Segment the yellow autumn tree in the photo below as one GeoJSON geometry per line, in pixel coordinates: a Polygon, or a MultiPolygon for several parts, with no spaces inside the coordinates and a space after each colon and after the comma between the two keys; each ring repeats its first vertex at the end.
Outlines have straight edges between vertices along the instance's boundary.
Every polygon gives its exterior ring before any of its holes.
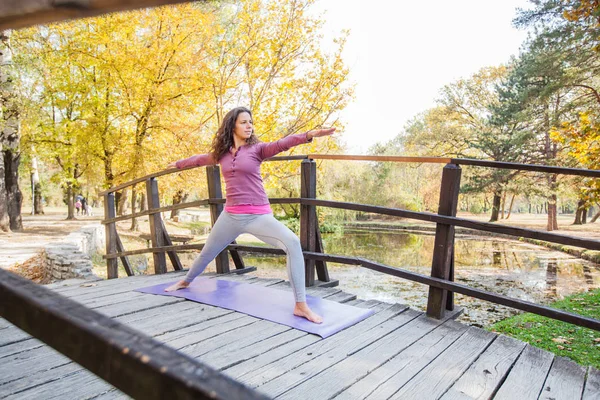
{"type": "MultiPolygon", "coordinates": [[[[347,84],[348,71],[341,59],[345,36],[339,38],[337,51],[326,55],[320,50],[318,31],[323,22],[306,12],[314,1],[270,1],[246,0],[234,3],[187,4],[118,14],[20,31],[17,40],[25,87],[35,81],[36,89],[30,97],[30,107],[41,110],[46,114],[44,127],[33,116],[24,120],[31,142],[46,148],[48,156],[68,148],[77,149],[70,157],[78,162],[89,163],[90,178],[101,176],[100,186],[109,187],[165,167],[169,161],[206,151],[225,111],[238,105],[245,105],[253,109],[260,140],[267,141],[336,122],[338,113],[352,97],[352,87],[347,84]],[[79,140],[57,140],[65,129],[79,140]]],[[[183,193],[204,192],[203,172],[160,179],[166,198],[181,198],[183,193]]],[[[268,187],[280,187],[285,179],[298,173],[298,163],[279,164],[267,163],[265,170],[268,187]]],[[[335,151],[338,147],[334,140],[326,139],[304,147],[299,151],[335,151]]],[[[135,194],[131,205],[135,208],[135,194]]]]}

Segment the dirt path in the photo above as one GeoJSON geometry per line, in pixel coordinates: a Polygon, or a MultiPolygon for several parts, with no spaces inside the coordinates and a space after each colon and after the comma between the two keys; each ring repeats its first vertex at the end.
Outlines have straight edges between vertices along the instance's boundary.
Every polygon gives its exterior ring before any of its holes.
{"type": "Polygon", "coordinates": [[[76,231],[85,225],[100,224],[101,216],[78,216],[76,220],[66,221],[67,209],[55,208],[48,208],[45,215],[34,216],[27,214],[22,214],[24,230],[20,232],[0,233],[0,268],[9,269],[13,268],[17,264],[23,263],[38,254],[45,245],[59,241],[72,232],[76,231]]]}

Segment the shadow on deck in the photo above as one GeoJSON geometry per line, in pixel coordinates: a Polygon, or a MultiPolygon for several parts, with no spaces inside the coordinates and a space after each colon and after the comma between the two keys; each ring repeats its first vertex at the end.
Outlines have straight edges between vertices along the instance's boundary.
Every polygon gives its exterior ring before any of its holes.
{"type": "MultiPolygon", "coordinates": [[[[361,300],[336,288],[308,288],[307,294],[375,310],[373,316],[326,339],[281,325],[242,314],[173,297],[153,296],[132,291],[137,288],[175,280],[184,273],[178,272],[164,275],[140,276],[107,281],[58,283],[49,286],[54,290],[196,358],[270,397],[281,399],[460,399],[478,398],[511,399],[600,399],[600,372],[592,368],[587,369],[573,362],[513,339],[446,319],[439,322],[403,305],[361,300]]],[[[0,318],[0,398],[13,399],[67,398],[72,399],[107,399],[128,397],[74,362],[0,318]]],[[[282,280],[230,275],[218,277],[289,290],[289,285],[282,280]]]]}

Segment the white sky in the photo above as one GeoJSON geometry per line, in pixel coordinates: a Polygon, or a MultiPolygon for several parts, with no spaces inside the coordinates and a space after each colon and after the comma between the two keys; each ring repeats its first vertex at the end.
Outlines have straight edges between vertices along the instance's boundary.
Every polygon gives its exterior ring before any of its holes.
{"type": "Polygon", "coordinates": [[[347,154],[364,154],[371,145],[389,140],[401,132],[407,121],[419,113],[434,106],[440,89],[445,85],[474,73],[483,67],[497,65],[507,62],[511,55],[517,55],[527,33],[512,27],[512,20],[516,14],[516,8],[529,8],[527,0],[435,0],[423,1],[379,0],[318,0],[313,12],[324,13],[324,49],[343,28],[351,30],[343,58],[351,69],[350,80],[356,83],[355,101],[341,113],[341,118],[346,124],[346,131],[339,136],[348,146],[347,154]]]}

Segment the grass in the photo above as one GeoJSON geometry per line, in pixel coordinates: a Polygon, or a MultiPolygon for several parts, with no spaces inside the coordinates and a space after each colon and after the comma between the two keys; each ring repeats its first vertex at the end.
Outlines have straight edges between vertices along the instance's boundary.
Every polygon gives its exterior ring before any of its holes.
{"type": "MultiPolygon", "coordinates": [[[[524,313],[501,321],[491,326],[490,330],[527,342],[534,346],[551,352],[557,355],[567,357],[582,365],[590,365],[600,369],[600,332],[590,329],[581,327],[529,313],[524,313]]],[[[559,309],[600,320],[600,288],[589,292],[575,294],[553,303],[549,306],[559,309]]]]}

